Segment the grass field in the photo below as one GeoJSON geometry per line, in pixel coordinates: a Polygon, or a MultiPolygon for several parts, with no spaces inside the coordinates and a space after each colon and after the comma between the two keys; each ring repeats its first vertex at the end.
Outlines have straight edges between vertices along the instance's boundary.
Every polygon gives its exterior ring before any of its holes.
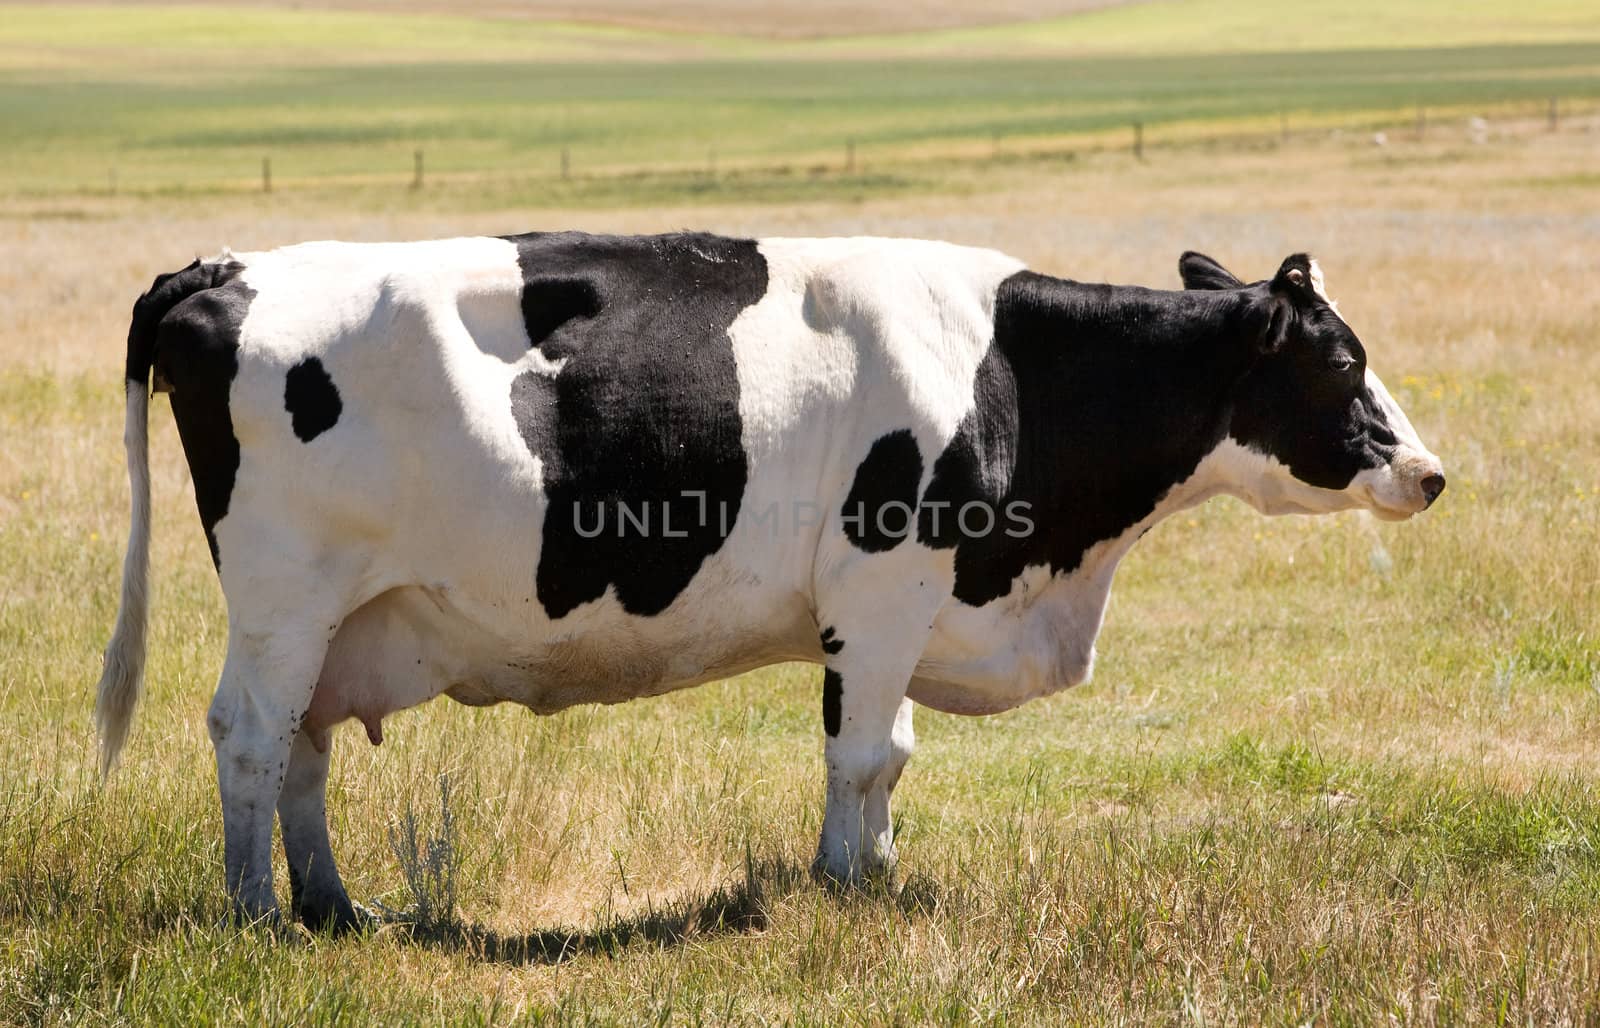
{"type": "MultiPolygon", "coordinates": [[[[40,154],[93,155],[134,129],[192,155],[255,152],[224,136],[232,111],[273,112],[269,69],[130,71],[112,88],[64,65],[6,71],[0,99],[23,144],[0,163],[0,723],[0,1022],[789,1023],[1594,1023],[1600,1002],[1600,379],[1596,119],[1502,122],[1478,145],[1456,123],[1376,148],[1364,137],[1306,133],[1281,146],[1173,148],[1145,160],[1085,148],[1077,158],[941,160],[926,138],[939,67],[899,81],[890,69],[842,60],[812,88],[819,102],[906,145],[818,202],[763,204],[630,178],[554,196],[460,182],[389,201],[370,182],[338,178],[336,137],[303,143],[323,169],[271,195],[176,189],[177,152],[151,155],[149,188],[96,197],[40,154]],[[822,810],[818,670],[787,665],[666,698],[548,717],[441,703],[391,718],[376,750],[355,730],[337,737],[329,804],[335,846],[353,896],[399,909],[413,902],[391,836],[410,809],[426,833],[440,830],[439,776],[450,781],[461,925],[415,936],[398,927],[339,941],[241,931],[225,925],[217,787],[203,718],[222,657],[226,621],[164,399],[153,404],[154,608],[148,693],[121,770],[97,785],[89,707],[114,608],[126,518],[120,371],[129,305],[153,275],[227,243],[243,250],[313,237],[407,238],[560,226],[639,232],[693,226],[746,234],[899,234],[1001,247],[1046,271],[1087,279],[1174,285],[1177,254],[1196,247],[1253,276],[1300,248],[1322,256],[1332,292],[1452,481],[1437,507],[1408,525],[1379,525],[1361,516],[1266,520],[1224,499],[1158,526],[1122,566],[1092,684],[996,718],[918,714],[919,748],[896,795],[902,888],[841,897],[805,877],[822,810]],[[180,73],[204,83],[179,111],[180,73]]],[[[1343,57],[1109,58],[1125,84],[1079,95],[1085,113],[1145,87],[1206,125],[1236,112],[1195,85],[1280,61],[1276,80],[1296,89],[1318,60],[1383,61],[1370,52],[1343,57]]],[[[822,142],[799,72],[774,63],[753,86],[781,119],[739,109],[775,160],[822,142]]],[[[680,83],[638,129],[710,118],[726,99],[712,66],[669,62],[641,71],[614,111],[665,82],[680,83]]],[[[274,131],[317,131],[370,104],[367,126],[394,116],[392,69],[330,72],[328,109],[290,107],[274,131]]],[[[1516,75],[1585,78],[1590,44],[1549,47],[1494,48],[1516,75]]],[[[484,66],[421,61],[419,83],[482,83],[449,99],[470,116],[493,93],[484,66]]],[[[1495,66],[1439,51],[1417,57],[1468,91],[1495,66]]],[[[1026,96],[1021,62],[986,65],[1001,97],[1026,96]]]]}

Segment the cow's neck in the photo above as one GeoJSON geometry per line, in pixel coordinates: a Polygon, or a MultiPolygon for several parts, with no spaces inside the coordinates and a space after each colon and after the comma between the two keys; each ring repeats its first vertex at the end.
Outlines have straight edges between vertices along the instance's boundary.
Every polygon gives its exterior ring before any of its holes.
{"type": "Polygon", "coordinates": [[[940,637],[931,649],[928,677],[968,683],[982,692],[968,697],[976,707],[1000,709],[1087,678],[1116,565],[1144,532],[1169,515],[1226,489],[1228,397],[1247,357],[1230,331],[1227,294],[1173,293],[1072,283],[1024,273],[1007,281],[997,302],[996,339],[980,373],[977,402],[990,405],[962,425],[991,480],[1008,482],[1000,500],[1026,503],[1034,529],[1023,539],[980,547],[964,541],[958,549],[956,599],[941,616],[940,637]],[[996,649],[997,635],[1011,638],[1012,647],[996,649]]]}
{"type": "Polygon", "coordinates": [[[933,540],[957,547],[957,598],[978,606],[1009,592],[1012,580],[1028,566],[1045,566],[1055,573],[1071,573],[1095,544],[1116,539],[1151,514],[1170,489],[1189,478],[1226,434],[1229,396],[1248,360],[1237,340],[1228,338],[1233,299],[1228,294],[1154,291],[1129,287],[1088,286],[1024,272],[1005,280],[997,294],[994,341],[977,371],[973,408],[936,464],[927,498],[957,507],[974,499],[1025,513],[1033,525],[1024,533],[933,540]]]}
{"type": "Polygon", "coordinates": [[[1033,285],[1028,307],[1018,309],[1011,323],[997,323],[996,347],[1007,347],[1018,368],[1019,415],[1024,433],[1039,439],[1038,480],[1027,484],[1040,513],[1036,556],[1045,556],[1054,571],[1070,572],[1100,543],[1118,539],[1158,511],[1169,491],[1188,480],[1226,435],[1230,393],[1244,369],[1238,341],[1226,338],[1231,296],[1090,285],[1046,279],[1033,285]]]}

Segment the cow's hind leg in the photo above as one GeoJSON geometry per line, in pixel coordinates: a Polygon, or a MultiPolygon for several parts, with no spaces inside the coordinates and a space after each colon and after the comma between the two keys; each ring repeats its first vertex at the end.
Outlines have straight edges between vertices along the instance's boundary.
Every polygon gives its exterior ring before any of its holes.
{"type": "Polygon", "coordinates": [[[231,625],[228,653],[207,721],[216,755],[224,825],[226,885],[236,916],[243,921],[278,920],[271,865],[271,837],[274,814],[285,779],[290,755],[313,690],[336,619],[305,622],[302,609],[296,627],[280,626],[266,632],[254,632],[235,622],[231,625]]]}
{"type": "Polygon", "coordinates": [[[309,928],[338,933],[360,927],[362,923],[346,893],[333,857],[326,818],[326,790],[330,758],[325,737],[323,750],[318,750],[307,730],[296,733],[291,748],[287,771],[277,805],[291,889],[291,913],[309,928]]]}

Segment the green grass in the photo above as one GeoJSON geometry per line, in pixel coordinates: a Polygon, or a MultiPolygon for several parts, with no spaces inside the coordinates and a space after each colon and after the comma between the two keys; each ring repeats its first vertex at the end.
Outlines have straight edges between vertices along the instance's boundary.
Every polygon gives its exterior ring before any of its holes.
{"type": "Polygon", "coordinates": [[[1169,56],[1214,53],[1299,52],[1348,49],[1429,48],[1535,42],[1550,43],[1600,38],[1600,12],[1580,0],[1537,0],[1511,8],[1497,0],[1349,0],[1321,5],[1293,5],[1268,8],[1248,0],[1152,0],[1039,21],[864,39],[830,41],[822,46],[843,50],[890,46],[903,53],[946,54],[979,51],[1014,53],[1139,53],[1169,56]]]}
{"type": "MultiPolygon", "coordinates": [[[[135,65],[158,71],[164,62],[183,61],[183,69],[166,67],[168,76],[180,75],[193,64],[218,68],[239,64],[396,63],[442,61],[577,60],[648,56],[664,45],[709,43],[717,37],[653,33],[606,26],[422,13],[397,16],[355,11],[262,8],[242,5],[182,6],[127,4],[117,6],[0,4],[5,16],[0,26],[0,67],[71,70],[90,75],[110,56],[118,64],[135,65]]],[[[721,49],[739,49],[740,41],[723,39],[721,49]]],[[[669,55],[684,56],[676,47],[669,55]]]]}
{"type": "Polygon", "coordinates": [[[366,11],[125,3],[113,5],[5,3],[0,32],[0,66],[90,68],[110,52],[125,62],[177,58],[219,65],[266,60],[313,64],[329,61],[388,63],[443,60],[654,59],[741,55],[756,58],[812,59],[855,54],[912,56],[1179,55],[1450,47],[1600,40],[1600,14],[1585,0],[1529,0],[1511,9],[1496,0],[1352,0],[1320,7],[1305,5],[1265,9],[1249,0],[1153,0],[1039,20],[954,29],[861,35],[844,26],[824,39],[783,41],[733,36],[710,24],[693,31],[653,31],[601,25],[444,13],[448,7],[400,16],[366,11]]]}

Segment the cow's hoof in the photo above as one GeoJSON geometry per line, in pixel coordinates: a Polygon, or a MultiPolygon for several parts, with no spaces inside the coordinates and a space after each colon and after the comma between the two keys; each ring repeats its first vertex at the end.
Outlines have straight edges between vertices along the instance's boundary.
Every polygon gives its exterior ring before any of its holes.
{"type": "Polygon", "coordinates": [[[299,922],[311,931],[336,936],[368,930],[376,925],[377,919],[371,912],[351,902],[343,892],[335,895],[303,900],[297,912],[299,922]]]}
{"type": "Polygon", "coordinates": [[[893,853],[885,860],[864,860],[860,863],[842,868],[832,868],[820,853],[814,860],[810,869],[812,878],[823,887],[836,891],[867,892],[894,891],[896,858],[893,853]]]}
{"type": "Polygon", "coordinates": [[[875,860],[869,859],[864,872],[865,878],[870,881],[892,887],[896,880],[896,872],[898,865],[898,851],[892,848],[886,855],[875,860]]]}
{"type": "Polygon", "coordinates": [[[892,869],[888,867],[852,867],[842,870],[831,869],[824,860],[819,858],[813,862],[810,871],[812,879],[825,889],[837,892],[863,893],[888,889],[892,891],[893,879],[892,869]]]}
{"type": "Polygon", "coordinates": [[[280,933],[283,926],[283,920],[277,905],[261,910],[254,910],[235,904],[226,922],[227,926],[243,930],[257,930],[276,935],[280,933]]]}
{"type": "Polygon", "coordinates": [[[810,868],[810,875],[814,882],[829,890],[840,891],[853,888],[857,882],[858,878],[854,868],[837,869],[830,866],[820,853],[813,861],[810,868]]]}

